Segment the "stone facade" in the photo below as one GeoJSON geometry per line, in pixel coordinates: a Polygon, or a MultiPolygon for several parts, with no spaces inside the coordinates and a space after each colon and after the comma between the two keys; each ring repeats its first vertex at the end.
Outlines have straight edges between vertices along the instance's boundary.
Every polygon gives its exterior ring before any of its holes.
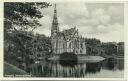
{"type": "Polygon", "coordinates": [[[76,27],[66,30],[62,30],[64,31],[60,32],[59,29],[57,15],[56,4],[55,6],[53,20],[52,24],[51,33],[51,39],[52,49],[54,54],[62,54],[64,52],[74,52],[76,54],[86,54],[86,47],[85,43],[84,38],[81,38],[83,37],[79,35],[78,29],[76,29],[76,27]]]}

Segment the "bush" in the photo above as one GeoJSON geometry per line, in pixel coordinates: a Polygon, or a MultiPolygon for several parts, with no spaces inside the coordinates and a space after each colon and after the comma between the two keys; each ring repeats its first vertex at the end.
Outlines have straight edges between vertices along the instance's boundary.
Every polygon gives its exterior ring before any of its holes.
{"type": "Polygon", "coordinates": [[[71,52],[65,52],[61,54],[59,59],[62,60],[77,60],[77,55],[71,52]]]}
{"type": "Polygon", "coordinates": [[[77,59],[78,61],[77,55],[71,52],[64,52],[64,53],[60,55],[59,60],[60,60],[60,64],[63,66],[67,66],[74,67],[77,63],[77,59]]]}

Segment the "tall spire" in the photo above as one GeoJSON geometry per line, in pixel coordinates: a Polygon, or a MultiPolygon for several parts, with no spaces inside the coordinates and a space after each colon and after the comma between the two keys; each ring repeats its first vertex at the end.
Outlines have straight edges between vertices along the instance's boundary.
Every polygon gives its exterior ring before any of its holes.
{"type": "Polygon", "coordinates": [[[55,3],[54,13],[58,13],[56,12],[57,10],[56,9],[56,5],[55,3]]]}
{"type": "Polygon", "coordinates": [[[54,14],[53,19],[51,31],[51,36],[54,32],[55,33],[59,32],[58,22],[57,15],[56,4],[55,5],[54,10],[54,14]]]}

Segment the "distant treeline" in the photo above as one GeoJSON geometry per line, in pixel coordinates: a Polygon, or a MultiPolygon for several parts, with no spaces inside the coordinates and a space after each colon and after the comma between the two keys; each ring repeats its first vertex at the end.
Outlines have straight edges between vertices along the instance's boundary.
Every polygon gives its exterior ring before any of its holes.
{"type": "Polygon", "coordinates": [[[86,43],[87,55],[94,55],[109,56],[123,56],[124,54],[124,42],[117,42],[119,43],[115,42],[101,42],[100,40],[93,38],[90,39],[86,38],[85,41],[86,43]]]}

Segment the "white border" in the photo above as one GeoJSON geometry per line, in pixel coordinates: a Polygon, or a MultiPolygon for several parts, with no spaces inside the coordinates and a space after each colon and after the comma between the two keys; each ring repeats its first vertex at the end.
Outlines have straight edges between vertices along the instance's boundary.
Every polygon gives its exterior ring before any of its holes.
{"type": "Polygon", "coordinates": [[[127,60],[128,56],[128,49],[127,51],[128,47],[128,1],[122,0],[21,0],[23,1],[19,0],[4,0],[0,2],[0,26],[1,26],[0,29],[0,38],[1,36],[0,41],[0,80],[113,80],[117,81],[121,80],[124,81],[122,80],[127,80],[128,72],[127,67],[128,69],[128,64],[127,66],[128,62],[127,60]],[[42,77],[16,77],[12,78],[8,77],[3,77],[3,26],[4,28],[3,23],[3,2],[44,2],[42,1],[52,2],[50,3],[63,2],[70,2],[75,1],[73,2],[78,2],[82,1],[80,2],[95,3],[124,3],[124,13],[125,11],[124,16],[124,32],[125,48],[125,65],[124,74],[124,78],[58,78],[42,77]]]}
{"type": "Polygon", "coordinates": [[[0,73],[0,79],[3,79],[1,78],[3,74],[3,5],[1,1],[0,3],[0,8],[1,6],[0,13],[1,13],[0,16],[0,68],[1,66],[0,73]]]}
{"type": "Polygon", "coordinates": [[[126,4],[125,2],[124,9],[124,33],[125,47],[125,65],[124,70],[125,68],[125,73],[124,77],[127,78],[128,78],[127,75],[128,77],[128,1],[126,4]]]}

